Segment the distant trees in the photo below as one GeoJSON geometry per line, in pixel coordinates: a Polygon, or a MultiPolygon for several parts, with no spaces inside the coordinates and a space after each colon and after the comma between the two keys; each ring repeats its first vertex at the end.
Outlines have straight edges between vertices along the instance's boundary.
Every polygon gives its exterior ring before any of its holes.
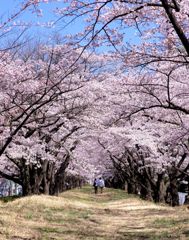
{"type": "Polygon", "coordinates": [[[178,191],[180,182],[184,180],[188,180],[189,159],[188,158],[188,143],[181,142],[171,146],[171,145],[162,141],[161,137],[157,136],[156,134],[161,132],[160,125],[156,124],[160,127],[153,133],[148,132],[148,129],[143,128],[143,130],[137,129],[132,127],[128,128],[120,128],[116,132],[116,128],[106,136],[101,135],[99,141],[100,146],[106,151],[107,156],[106,161],[109,161],[109,166],[107,168],[107,172],[103,174],[109,186],[125,189],[130,193],[135,194],[139,194],[141,198],[158,202],[165,202],[169,203],[173,206],[178,205],[178,191]]]}

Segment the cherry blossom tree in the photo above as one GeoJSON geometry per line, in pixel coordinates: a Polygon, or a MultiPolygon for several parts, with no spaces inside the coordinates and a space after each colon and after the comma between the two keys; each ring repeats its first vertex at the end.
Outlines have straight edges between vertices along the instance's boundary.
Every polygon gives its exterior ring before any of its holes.
{"type": "MultiPolygon", "coordinates": [[[[187,26],[188,14],[188,4],[186,1],[174,0],[167,0],[163,1],[159,0],[149,1],[112,1],[81,1],[69,0],[71,1],[65,1],[69,5],[62,9],[58,9],[57,11],[60,15],[60,21],[63,18],[68,17],[68,24],[74,20],[81,16],[87,16],[87,22],[85,30],[81,36],[89,40],[88,44],[97,39],[101,40],[105,37],[112,45],[116,47],[116,44],[121,42],[125,34],[127,38],[127,28],[135,28],[140,36],[143,37],[147,34],[146,39],[157,39],[157,42],[153,42],[154,48],[169,44],[173,47],[173,44],[177,45],[173,48],[177,48],[180,43],[188,54],[189,53],[188,48],[189,43],[187,38],[188,24],[187,26]]],[[[148,53],[150,53],[150,42],[147,40],[146,48],[149,44],[148,53]]],[[[165,49],[159,49],[160,53],[165,49]]],[[[151,47],[151,54],[153,50],[151,47]]]]}
{"type": "MultiPolygon", "coordinates": [[[[172,100],[173,84],[175,88],[181,83],[181,90],[186,83],[176,82],[177,77],[187,75],[188,57],[189,50],[188,32],[188,4],[184,1],[161,1],[157,0],[152,2],[150,1],[94,1],[90,2],[82,1],[65,1],[69,3],[67,8],[56,10],[60,15],[60,20],[67,18],[69,23],[78,18],[84,16],[86,17],[86,26],[82,33],[78,33],[78,36],[73,36],[74,40],[83,43],[85,49],[91,45],[93,45],[97,47],[107,43],[111,46],[110,50],[116,50],[111,55],[123,63],[122,67],[126,72],[130,68],[136,68],[134,71],[138,73],[139,83],[132,82],[133,88],[141,88],[141,94],[154,95],[155,104],[149,107],[169,109],[174,109],[188,114],[188,106],[184,107],[172,100]],[[132,44],[127,33],[128,28],[135,30],[140,38],[140,42],[132,44]],[[160,86],[167,92],[167,98],[164,104],[153,91],[161,91],[160,86]],[[151,80],[158,84],[150,83],[151,80]],[[145,68],[144,73],[140,73],[145,68]],[[164,84],[162,87],[162,80],[163,79],[164,84]]],[[[146,107],[145,105],[136,111],[144,110],[146,107]]],[[[148,102],[144,100],[145,104],[148,102]]]]}
{"type": "MultiPolygon", "coordinates": [[[[60,18],[56,21],[67,20],[66,26],[80,18],[86,17],[83,32],[69,36],[67,45],[45,46],[33,54],[21,58],[17,55],[13,57],[10,51],[2,51],[0,59],[1,71],[0,97],[1,105],[0,113],[1,119],[1,143],[0,154],[2,158],[2,165],[1,174],[22,184],[26,182],[26,193],[57,192],[64,175],[66,169],[70,174],[77,175],[81,174],[90,180],[99,174],[118,178],[123,186],[127,182],[129,191],[133,193],[140,191],[142,197],[164,202],[166,189],[171,186],[172,205],[176,205],[178,201],[177,186],[177,178],[186,178],[188,169],[188,115],[189,111],[188,92],[188,56],[189,52],[188,27],[188,3],[182,0],[126,1],[80,1],[70,0],[65,2],[65,9],[55,9],[60,18]],[[132,34],[136,33],[135,42],[130,41],[128,28],[132,34]],[[101,53],[93,54],[92,50],[97,49],[101,53]],[[6,162],[11,163],[4,168],[6,162]]],[[[40,13],[40,3],[49,1],[25,1],[17,15],[13,15],[10,21],[6,21],[2,29],[8,26],[21,12],[34,7],[35,11],[40,13]]]]}
{"type": "Polygon", "coordinates": [[[91,63],[87,61],[88,56],[80,58],[80,62],[75,62],[80,52],[69,50],[69,46],[61,46],[51,47],[47,46],[42,48],[38,54],[31,57],[27,60],[18,59],[10,60],[8,52],[1,63],[2,68],[1,83],[1,152],[2,159],[1,170],[1,175],[17,182],[23,186],[24,194],[37,193],[42,192],[47,193],[57,191],[57,186],[59,179],[64,173],[69,163],[71,157],[71,153],[76,146],[77,140],[73,136],[83,125],[86,121],[84,118],[88,108],[97,96],[91,92],[86,93],[89,87],[89,82],[99,74],[99,67],[96,75],[95,73],[99,58],[90,58],[91,63]]]}

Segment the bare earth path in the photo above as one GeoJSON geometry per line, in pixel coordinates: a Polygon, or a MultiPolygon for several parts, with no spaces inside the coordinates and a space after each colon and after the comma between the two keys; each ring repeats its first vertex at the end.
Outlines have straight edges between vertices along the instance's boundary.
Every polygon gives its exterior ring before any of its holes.
{"type": "Polygon", "coordinates": [[[120,190],[106,189],[103,194],[94,195],[91,187],[86,187],[82,189],[77,189],[65,192],[58,197],[42,196],[35,196],[22,198],[8,203],[0,203],[0,240],[78,240],[122,240],[147,239],[156,240],[160,239],[164,240],[171,239],[189,239],[189,211],[187,206],[173,208],[154,204],[149,202],[143,201],[136,197],[127,195],[124,191],[120,190]]]}

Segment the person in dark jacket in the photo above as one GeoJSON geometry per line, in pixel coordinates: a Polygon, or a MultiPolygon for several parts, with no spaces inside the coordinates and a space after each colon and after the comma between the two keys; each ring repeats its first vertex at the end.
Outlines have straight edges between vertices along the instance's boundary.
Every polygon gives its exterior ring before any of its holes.
{"type": "Polygon", "coordinates": [[[98,192],[98,181],[95,177],[93,184],[95,194],[99,193],[98,192]]]}

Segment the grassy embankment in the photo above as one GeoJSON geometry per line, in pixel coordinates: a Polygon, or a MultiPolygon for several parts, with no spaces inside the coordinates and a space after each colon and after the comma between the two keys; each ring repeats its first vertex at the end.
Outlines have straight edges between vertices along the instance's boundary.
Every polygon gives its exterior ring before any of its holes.
{"type": "Polygon", "coordinates": [[[92,193],[91,187],[86,187],[80,190],[77,189],[65,192],[58,197],[44,196],[35,196],[22,198],[6,203],[0,201],[0,240],[74,240],[120,240],[147,239],[155,240],[160,239],[164,240],[171,239],[189,239],[189,211],[186,206],[173,208],[164,206],[157,205],[152,203],[143,201],[133,196],[128,196],[125,192],[120,190],[106,189],[104,193],[96,196],[92,193]]]}

